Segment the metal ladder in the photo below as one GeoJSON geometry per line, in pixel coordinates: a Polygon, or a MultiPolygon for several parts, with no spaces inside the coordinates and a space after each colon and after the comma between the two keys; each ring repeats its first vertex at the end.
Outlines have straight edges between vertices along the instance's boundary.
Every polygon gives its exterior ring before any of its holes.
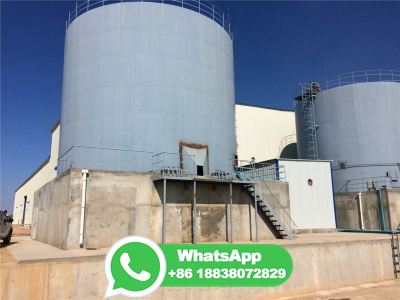
{"type": "Polygon", "coordinates": [[[252,198],[256,197],[257,207],[257,211],[261,211],[266,218],[276,231],[277,235],[282,239],[288,239],[292,240],[294,239],[292,235],[288,229],[284,225],[271,206],[264,198],[264,197],[257,192],[252,184],[247,184],[249,185],[244,185],[244,187],[248,193],[252,198]]]}
{"type": "Polygon", "coordinates": [[[302,93],[300,98],[302,102],[303,108],[303,114],[304,136],[306,149],[306,153],[307,159],[314,160],[318,160],[318,156],[317,137],[316,133],[317,127],[315,123],[314,102],[316,98],[317,93],[320,91],[320,87],[318,83],[314,82],[307,85],[302,86],[302,93]]]}
{"type": "Polygon", "coordinates": [[[393,233],[395,232],[391,233],[391,239],[392,255],[393,263],[394,275],[395,279],[397,279],[400,272],[400,267],[399,263],[400,261],[399,242],[399,233],[393,233]]]}

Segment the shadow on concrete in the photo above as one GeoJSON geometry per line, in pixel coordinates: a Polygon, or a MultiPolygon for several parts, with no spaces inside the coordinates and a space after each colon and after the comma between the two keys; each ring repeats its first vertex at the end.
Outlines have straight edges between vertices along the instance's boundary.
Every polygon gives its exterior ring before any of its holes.
{"type": "Polygon", "coordinates": [[[19,242],[15,242],[11,241],[9,244],[5,244],[2,242],[1,241],[0,248],[5,248],[11,245],[16,244],[19,242]]]}

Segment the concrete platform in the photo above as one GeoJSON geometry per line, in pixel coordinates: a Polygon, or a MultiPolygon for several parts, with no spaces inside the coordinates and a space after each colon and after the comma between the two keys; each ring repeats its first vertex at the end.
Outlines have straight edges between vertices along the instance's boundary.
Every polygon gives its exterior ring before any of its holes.
{"type": "MultiPolygon", "coordinates": [[[[105,256],[109,248],[93,249],[79,249],[63,250],[41,242],[33,240],[27,236],[13,236],[11,244],[7,248],[14,257],[17,262],[21,262],[43,260],[49,260],[95,256],[105,256]]],[[[390,235],[386,234],[360,233],[351,233],[337,232],[335,233],[313,234],[301,234],[296,236],[295,240],[284,240],[280,239],[272,240],[265,240],[259,241],[259,244],[275,244],[283,246],[292,245],[311,245],[320,244],[345,243],[361,241],[365,242],[370,241],[375,241],[379,240],[390,241],[390,235]]],[[[249,242],[235,242],[233,244],[249,244],[249,242]]],[[[226,244],[228,243],[214,243],[212,244],[226,244]]]]}
{"type": "Polygon", "coordinates": [[[44,243],[33,240],[28,236],[13,236],[11,244],[6,247],[6,248],[13,256],[18,263],[29,262],[36,262],[46,260],[52,260],[73,258],[93,256],[100,256],[105,257],[108,250],[108,248],[92,250],[84,249],[63,250],[44,243]]]}
{"type": "Polygon", "coordinates": [[[324,299],[331,300],[336,299],[369,300],[381,299],[390,300],[398,300],[400,293],[400,280],[390,280],[388,281],[384,281],[364,284],[353,286],[349,286],[335,289],[320,291],[314,293],[296,296],[292,297],[287,297],[281,298],[278,300],[320,300],[324,299]]]}
{"type": "MultiPolygon", "coordinates": [[[[390,242],[390,236],[386,234],[356,233],[342,233],[338,232],[321,234],[301,234],[294,240],[269,240],[259,242],[269,244],[278,244],[287,249],[293,258],[294,266],[292,276],[282,285],[277,287],[261,288],[160,288],[146,299],[259,299],[275,299],[283,297],[290,297],[313,293],[323,290],[327,291],[346,287],[391,280],[393,279],[393,271],[390,242]]],[[[93,250],[82,249],[62,250],[40,242],[32,240],[28,237],[17,237],[12,238],[12,244],[5,247],[17,261],[0,264],[1,276],[0,299],[24,299],[28,298],[37,299],[103,299],[106,285],[106,279],[104,273],[104,258],[109,248],[93,250]]],[[[312,296],[318,297],[318,293],[312,296]]]]}

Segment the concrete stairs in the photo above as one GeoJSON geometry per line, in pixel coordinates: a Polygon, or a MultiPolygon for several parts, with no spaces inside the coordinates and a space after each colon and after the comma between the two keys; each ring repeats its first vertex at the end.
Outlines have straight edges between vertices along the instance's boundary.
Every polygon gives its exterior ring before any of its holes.
{"type": "Polygon", "coordinates": [[[284,225],[284,224],[275,212],[271,205],[268,202],[262,195],[261,193],[258,193],[253,184],[247,184],[249,185],[244,185],[244,187],[248,193],[252,198],[252,199],[256,198],[257,207],[257,211],[261,213],[269,223],[274,230],[277,237],[283,239],[288,239],[292,240],[294,239],[290,231],[284,225]]]}

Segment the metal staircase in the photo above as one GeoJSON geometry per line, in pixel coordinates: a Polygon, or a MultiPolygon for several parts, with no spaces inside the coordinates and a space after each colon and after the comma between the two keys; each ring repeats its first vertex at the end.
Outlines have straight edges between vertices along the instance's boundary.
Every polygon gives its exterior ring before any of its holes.
{"type": "Polygon", "coordinates": [[[395,279],[397,279],[400,272],[400,264],[399,266],[400,261],[399,242],[399,233],[391,233],[391,241],[392,253],[393,263],[394,275],[395,279]]]}
{"type": "MultiPolygon", "coordinates": [[[[289,230],[284,226],[286,222],[282,222],[281,220],[275,212],[272,206],[264,198],[261,193],[257,192],[254,184],[248,184],[243,186],[252,198],[256,197],[257,207],[257,211],[261,211],[261,213],[267,220],[274,229],[277,236],[282,239],[288,239],[293,240],[294,238],[289,230]]],[[[290,219],[293,223],[295,222],[290,219]]],[[[287,214],[286,211],[283,212],[287,214]]]]}

